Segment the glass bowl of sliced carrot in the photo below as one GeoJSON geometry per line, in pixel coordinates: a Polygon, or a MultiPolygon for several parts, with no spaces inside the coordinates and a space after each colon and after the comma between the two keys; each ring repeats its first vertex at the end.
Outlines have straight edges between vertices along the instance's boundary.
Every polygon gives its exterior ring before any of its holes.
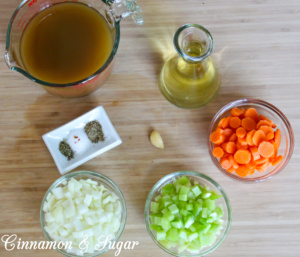
{"type": "Polygon", "coordinates": [[[216,167],[223,173],[233,179],[245,182],[257,182],[270,178],[281,171],[287,164],[292,155],[294,144],[294,134],[291,126],[285,115],[278,109],[270,103],[256,99],[242,99],[230,103],[220,109],[214,117],[209,128],[208,147],[211,158],[216,167]]]}

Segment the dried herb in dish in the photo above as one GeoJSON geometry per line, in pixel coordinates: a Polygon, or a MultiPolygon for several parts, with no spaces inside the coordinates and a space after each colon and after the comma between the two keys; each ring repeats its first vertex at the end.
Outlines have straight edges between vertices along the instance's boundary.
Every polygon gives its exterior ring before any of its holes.
{"type": "Polygon", "coordinates": [[[74,152],[71,148],[69,144],[64,140],[60,142],[59,146],[59,150],[63,155],[67,157],[68,161],[69,161],[74,158],[74,152]]]}
{"type": "Polygon", "coordinates": [[[86,125],[84,128],[85,131],[88,137],[91,141],[92,143],[96,143],[103,142],[104,140],[104,135],[103,133],[101,124],[96,120],[95,120],[86,124],[86,125]]]}

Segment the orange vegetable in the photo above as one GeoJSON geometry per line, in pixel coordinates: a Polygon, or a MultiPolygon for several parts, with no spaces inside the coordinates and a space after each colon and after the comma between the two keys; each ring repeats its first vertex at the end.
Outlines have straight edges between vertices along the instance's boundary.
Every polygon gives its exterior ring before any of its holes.
{"type": "Polygon", "coordinates": [[[215,131],[210,135],[210,139],[212,143],[217,144],[222,144],[225,140],[225,136],[221,133],[219,131],[215,131]]]}
{"type": "Polygon", "coordinates": [[[280,147],[281,141],[281,133],[280,129],[277,129],[275,132],[275,142],[278,148],[280,147]]]}
{"type": "Polygon", "coordinates": [[[254,146],[254,144],[252,138],[255,132],[255,130],[251,130],[251,131],[247,133],[246,140],[248,145],[250,146],[254,146]]]}
{"type": "Polygon", "coordinates": [[[257,123],[256,128],[256,129],[260,129],[261,126],[267,126],[272,127],[272,122],[270,122],[266,120],[261,120],[257,123]]]}
{"type": "Polygon", "coordinates": [[[253,118],[247,117],[241,120],[243,121],[241,122],[242,126],[246,131],[250,131],[254,129],[256,129],[256,124],[255,120],[251,119],[253,118]]]}
{"type": "Polygon", "coordinates": [[[229,158],[223,157],[220,159],[220,164],[222,168],[226,169],[226,170],[232,167],[232,165],[230,161],[227,159],[229,158]]]}
{"type": "Polygon", "coordinates": [[[233,142],[227,142],[222,144],[222,148],[228,153],[234,153],[236,150],[236,144],[233,142]]]}
{"type": "Polygon", "coordinates": [[[264,141],[259,144],[258,151],[261,156],[265,158],[270,158],[274,153],[274,147],[272,143],[271,145],[271,143],[267,141],[264,141]]]}
{"type": "Polygon", "coordinates": [[[259,115],[259,120],[265,120],[271,123],[273,128],[274,128],[278,127],[269,119],[263,115],[259,115]]]}
{"type": "Polygon", "coordinates": [[[233,108],[231,111],[231,115],[235,117],[239,117],[242,113],[242,111],[238,108],[233,108]]]}
{"type": "Polygon", "coordinates": [[[230,128],[225,128],[223,131],[223,133],[226,138],[230,138],[233,133],[234,133],[232,129],[230,128]]]}
{"type": "Polygon", "coordinates": [[[240,166],[236,169],[236,173],[238,176],[245,177],[248,175],[248,171],[247,167],[246,167],[242,165],[240,166]]]}
{"type": "Polygon", "coordinates": [[[235,142],[236,142],[237,138],[237,137],[235,133],[231,135],[228,141],[235,142]]]}
{"type": "Polygon", "coordinates": [[[236,169],[240,166],[239,165],[234,159],[233,155],[229,155],[228,158],[231,163],[233,168],[236,169]]]}
{"type": "Polygon", "coordinates": [[[243,127],[239,127],[236,131],[236,133],[237,137],[242,138],[244,138],[247,132],[246,131],[243,127]]]}
{"type": "Polygon", "coordinates": [[[261,142],[265,140],[265,133],[261,130],[257,130],[256,132],[255,130],[254,136],[253,134],[252,140],[255,146],[258,146],[261,142]]]}
{"type": "Polygon", "coordinates": [[[243,177],[254,174],[256,169],[259,172],[264,172],[270,165],[276,165],[281,162],[283,158],[281,155],[277,156],[279,147],[281,142],[281,132],[278,128],[275,132],[276,125],[271,120],[264,116],[259,114],[255,108],[241,109],[237,108],[233,108],[230,115],[224,118],[219,122],[218,127],[210,136],[210,140],[214,145],[213,155],[217,158],[220,158],[220,165],[230,173],[236,172],[237,175],[243,177]]]}
{"type": "Polygon", "coordinates": [[[221,147],[218,147],[214,148],[213,152],[213,156],[217,158],[221,158],[224,154],[224,152],[222,148],[221,147]]]}
{"type": "Polygon", "coordinates": [[[248,108],[245,113],[245,117],[249,117],[253,119],[253,120],[257,122],[258,120],[258,113],[256,109],[254,108],[248,108]]]}
{"type": "Polygon", "coordinates": [[[249,147],[249,149],[252,155],[253,160],[255,161],[259,159],[260,159],[260,155],[258,151],[258,148],[256,146],[253,146],[249,147]]]}
{"type": "Polygon", "coordinates": [[[274,166],[278,164],[282,161],[283,157],[284,156],[280,155],[276,157],[275,157],[273,161],[272,162],[273,167],[274,166]]]}
{"type": "Polygon", "coordinates": [[[248,150],[244,150],[240,149],[239,150],[238,149],[234,155],[234,157],[235,161],[239,164],[246,164],[250,162],[251,158],[251,154],[248,150]]]}
{"type": "Polygon", "coordinates": [[[235,169],[232,167],[226,170],[231,173],[235,172],[235,169]]]}
{"type": "Polygon", "coordinates": [[[231,119],[230,117],[230,121],[229,123],[230,127],[236,129],[239,127],[240,127],[241,123],[241,119],[238,117],[232,117],[231,119]]]}

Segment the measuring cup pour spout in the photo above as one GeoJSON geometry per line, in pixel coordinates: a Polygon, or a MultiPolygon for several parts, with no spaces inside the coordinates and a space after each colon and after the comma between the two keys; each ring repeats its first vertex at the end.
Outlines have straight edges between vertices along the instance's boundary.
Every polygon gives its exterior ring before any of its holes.
{"type": "Polygon", "coordinates": [[[143,24],[142,12],[137,4],[136,0],[97,0],[99,1],[90,0],[23,0],[12,15],[7,31],[5,58],[6,63],[10,69],[17,71],[26,77],[42,86],[46,91],[52,94],[68,98],[85,96],[92,93],[103,85],[111,73],[114,63],[120,39],[120,21],[126,17],[131,16],[134,22],[140,25],[143,24]],[[40,12],[57,4],[66,3],[71,3],[73,2],[85,5],[93,9],[99,13],[106,22],[113,39],[112,42],[112,49],[106,61],[99,69],[89,76],[78,81],[67,83],[55,83],[41,80],[40,77],[37,77],[29,71],[22,61],[21,48],[22,35],[27,26],[34,17],[40,12]]]}

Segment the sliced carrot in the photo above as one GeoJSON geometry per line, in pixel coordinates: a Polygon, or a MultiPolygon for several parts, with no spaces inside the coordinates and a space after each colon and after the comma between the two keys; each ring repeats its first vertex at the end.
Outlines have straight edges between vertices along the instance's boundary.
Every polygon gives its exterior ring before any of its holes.
{"type": "Polygon", "coordinates": [[[222,148],[221,147],[217,147],[215,148],[214,148],[213,152],[212,152],[214,157],[219,158],[221,158],[224,154],[224,152],[222,148]]]}
{"type": "Polygon", "coordinates": [[[241,165],[236,169],[236,173],[238,176],[245,177],[248,175],[248,171],[247,167],[246,167],[242,165],[241,165]]]}
{"type": "Polygon", "coordinates": [[[282,155],[278,155],[277,158],[276,156],[272,162],[273,167],[274,166],[278,164],[282,161],[283,157],[282,155]]]}
{"type": "Polygon", "coordinates": [[[223,131],[223,133],[226,138],[230,138],[231,136],[234,132],[231,128],[225,128],[223,131]]]}
{"type": "Polygon", "coordinates": [[[250,146],[254,146],[254,144],[252,138],[255,132],[255,130],[251,130],[251,131],[247,133],[246,140],[248,145],[250,146]]]}
{"type": "Polygon", "coordinates": [[[223,134],[224,130],[222,128],[218,127],[217,127],[215,131],[220,133],[223,134]]]}
{"type": "Polygon", "coordinates": [[[238,138],[238,142],[243,146],[248,146],[248,144],[245,138],[238,138]]]}
{"type": "Polygon", "coordinates": [[[235,172],[235,169],[232,167],[226,170],[231,173],[235,172]]]}
{"type": "Polygon", "coordinates": [[[245,111],[244,107],[243,109],[241,109],[242,114],[241,115],[242,118],[246,117],[245,116],[246,109],[245,111]]]}
{"type": "Polygon", "coordinates": [[[223,124],[225,119],[227,119],[225,118],[227,117],[223,118],[219,121],[218,126],[219,128],[223,128],[223,124]]]}
{"type": "Polygon", "coordinates": [[[245,137],[247,132],[246,131],[243,127],[239,127],[236,131],[236,133],[237,137],[242,138],[244,138],[245,137]]]}
{"type": "Polygon", "coordinates": [[[278,147],[279,149],[281,142],[281,133],[280,129],[277,129],[275,132],[275,139],[274,139],[276,144],[278,147]]]}
{"type": "Polygon", "coordinates": [[[219,131],[215,131],[210,135],[210,139],[212,143],[217,144],[222,144],[225,140],[225,136],[221,133],[219,131]]]}
{"type": "Polygon", "coordinates": [[[242,111],[238,108],[233,108],[231,111],[231,115],[235,117],[239,117],[242,113],[242,111]]]}
{"type": "Polygon", "coordinates": [[[276,128],[276,125],[273,123],[274,122],[263,115],[259,115],[259,120],[264,120],[269,121],[272,125],[273,128],[276,128]]]}
{"type": "Polygon", "coordinates": [[[246,131],[250,131],[256,128],[256,124],[255,120],[251,119],[253,118],[247,117],[241,120],[243,121],[241,122],[242,126],[246,131]]]}
{"type": "Polygon", "coordinates": [[[260,160],[260,155],[258,151],[258,148],[256,146],[253,146],[249,147],[249,149],[252,155],[254,161],[258,160],[259,158],[260,160]]]}
{"type": "Polygon", "coordinates": [[[265,140],[265,133],[261,130],[257,130],[256,132],[255,130],[254,136],[253,134],[252,140],[255,146],[258,146],[261,142],[265,140]]]}
{"type": "Polygon", "coordinates": [[[232,117],[231,119],[230,117],[230,122],[229,124],[231,128],[238,129],[236,128],[240,127],[241,123],[241,119],[238,117],[232,117]]]}
{"type": "Polygon", "coordinates": [[[229,155],[228,158],[231,163],[233,168],[236,169],[239,167],[239,164],[234,160],[234,156],[233,155],[229,155]]]}
{"type": "Polygon", "coordinates": [[[248,176],[253,175],[255,173],[255,169],[252,169],[248,171],[248,176]]]}
{"type": "Polygon", "coordinates": [[[237,138],[236,134],[235,133],[231,135],[228,141],[232,142],[236,142],[237,138]]]}
{"type": "Polygon", "coordinates": [[[257,123],[256,128],[256,129],[260,129],[261,126],[268,126],[272,128],[272,123],[266,120],[261,120],[257,123]]]}
{"type": "Polygon", "coordinates": [[[222,144],[222,148],[228,153],[233,154],[231,153],[235,153],[236,149],[236,144],[233,142],[227,142],[222,144]]]}
{"type": "Polygon", "coordinates": [[[267,141],[264,141],[259,144],[258,151],[261,156],[265,158],[270,158],[274,153],[274,147],[271,143],[267,141]]]}
{"type": "Polygon", "coordinates": [[[239,164],[246,164],[250,162],[251,158],[251,154],[248,150],[244,150],[240,149],[239,150],[238,149],[234,155],[234,157],[235,161],[239,164]]]}
{"type": "Polygon", "coordinates": [[[237,142],[236,143],[236,148],[239,150],[248,150],[248,145],[242,145],[239,141],[237,142]]]}
{"type": "Polygon", "coordinates": [[[265,134],[266,135],[269,133],[274,133],[274,131],[272,127],[265,125],[263,125],[259,127],[259,130],[262,130],[265,134]]]}
{"type": "Polygon", "coordinates": [[[255,161],[257,165],[259,165],[263,164],[268,161],[268,159],[263,157],[261,157],[261,158],[255,161]]]}
{"type": "Polygon", "coordinates": [[[258,172],[262,172],[266,171],[266,170],[269,166],[269,162],[268,159],[265,163],[257,165],[256,168],[256,169],[258,172]]]}
{"type": "Polygon", "coordinates": [[[266,141],[272,140],[274,137],[274,132],[271,132],[267,134],[266,137],[266,141]]]}
{"type": "Polygon", "coordinates": [[[229,162],[228,158],[222,157],[220,160],[220,164],[222,168],[226,169],[226,170],[232,167],[232,165],[230,161],[229,162]]]}
{"type": "Polygon", "coordinates": [[[245,113],[245,117],[249,117],[253,119],[253,120],[257,122],[258,120],[258,113],[256,109],[254,108],[248,108],[245,113]]]}

